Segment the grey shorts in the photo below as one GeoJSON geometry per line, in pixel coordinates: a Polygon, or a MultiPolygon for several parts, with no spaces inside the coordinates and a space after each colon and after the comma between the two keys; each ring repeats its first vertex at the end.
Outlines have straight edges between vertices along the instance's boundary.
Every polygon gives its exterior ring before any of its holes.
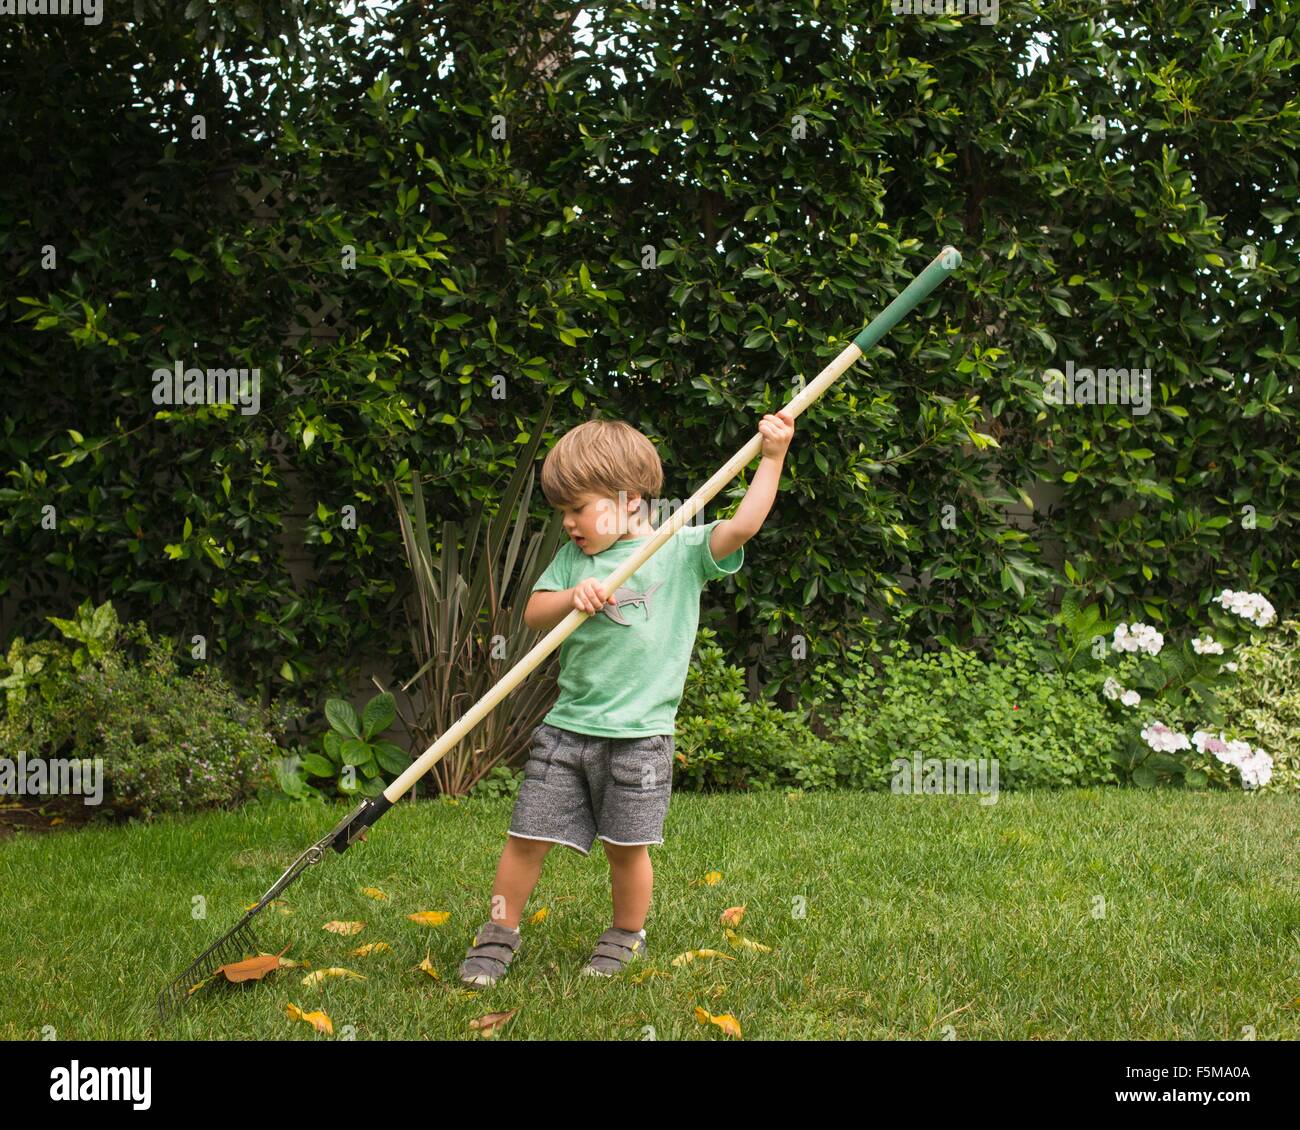
{"type": "Polygon", "coordinates": [[[531,734],[531,748],[508,831],[516,837],[561,843],[587,856],[597,838],[616,845],[662,844],[663,826],[670,800],[674,747],[673,734],[618,739],[577,733],[543,723],[531,734]]]}

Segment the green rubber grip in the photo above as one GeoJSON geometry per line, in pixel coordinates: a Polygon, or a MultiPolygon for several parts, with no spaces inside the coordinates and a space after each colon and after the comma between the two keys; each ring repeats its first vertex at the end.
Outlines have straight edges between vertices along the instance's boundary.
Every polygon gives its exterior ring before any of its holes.
{"type": "Polygon", "coordinates": [[[962,263],[962,256],[953,246],[945,246],[923,271],[914,278],[902,292],[852,340],[864,354],[872,347],[895,325],[908,314],[962,263]]]}

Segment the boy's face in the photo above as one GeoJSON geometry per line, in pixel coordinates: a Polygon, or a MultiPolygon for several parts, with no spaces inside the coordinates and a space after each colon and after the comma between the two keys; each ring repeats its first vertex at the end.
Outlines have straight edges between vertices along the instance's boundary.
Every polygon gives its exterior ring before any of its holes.
{"type": "Polygon", "coordinates": [[[589,555],[601,552],[618,540],[641,536],[638,510],[640,503],[640,494],[625,496],[630,512],[620,530],[618,501],[595,494],[583,494],[574,504],[562,510],[565,530],[583,552],[589,555]]]}

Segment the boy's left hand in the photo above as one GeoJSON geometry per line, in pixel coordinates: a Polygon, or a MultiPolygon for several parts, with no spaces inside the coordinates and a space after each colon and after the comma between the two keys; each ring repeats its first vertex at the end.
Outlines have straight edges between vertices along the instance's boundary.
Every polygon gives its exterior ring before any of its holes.
{"type": "Polygon", "coordinates": [[[782,410],[776,414],[769,414],[762,417],[759,426],[759,431],[763,437],[761,451],[762,457],[783,458],[792,440],[794,431],[794,418],[787,412],[782,410]]]}

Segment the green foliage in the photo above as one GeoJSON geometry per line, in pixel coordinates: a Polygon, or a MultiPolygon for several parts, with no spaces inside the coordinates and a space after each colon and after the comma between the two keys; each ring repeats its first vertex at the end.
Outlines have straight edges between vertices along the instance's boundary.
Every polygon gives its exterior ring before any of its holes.
{"type": "Polygon", "coordinates": [[[338,699],[326,700],[324,712],[330,728],[321,735],[317,749],[302,756],[299,763],[307,778],[315,779],[313,786],[306,786],[302,775],[292,771],[281,777],[281,786],[288,795],[298,798],[309,795],[377,796],[389,782],[408,768],[411,762],[410,754],[392,742],[377,737],[397,719],[394,695],[385,692],[370,698],[359,717],[348,702],[338,699]]]}
{"type": "MultiPolygon", "coordinates": [[[[543,527],[531,533],[530,505],[535,483],[534,461],[553,405],[549,398],[493,513],[481,506],[464,531],[457,522],[443,522],[440,542],[434,541],[419,474],[410,476],[410,511],[398,483],[388,483],[412,577],[406,608],[414,671],[403,687],[414,685],[423,708],[404,721],[418,750],[425,751],[461,718],[468,703],[478,702],[533,649],[542,634],[524,624],[524,614],[533,584],[550,563],[564,535],[560,511],[552,511],[543,527]]],[[[530,733],[554,696],[558,655],[554,651],[529,678],[473,730],[473,741],[464,741],[441,757],[428,773],[440,795],[462,795],[491,770],[520,751],[520,734],[530,733]]]]}
{"type": "Polygon", "coordinates": [[[894,652],[883,657],[879,671],[871,672],[863,698],[849,702],[831,728],[841,762],[840,781],[854,788],[887,789],[896,772],[892,765],[896,758],[998,759],[999,789],[1107,784],[1118,779],[1108,758],[1121,744],[1123,724],[1109,716],[1098,694],[1104,676],[1097,672],[1075,671],[1064,673],[1042,670],[1030,641],[1015,641],[994,661],[985,661],[969,650],[953,649],[913,656],[894,652]]]}
{"type": "Polygon", "coordinates": [[[469,796],[492,799],[516,797],[523,778],[522,770],[513,770],[504,765],[495,765],[489,772],[479,778],[469,790],[469,796]]]}
{"type": "MultiPolygon", "coordinates": [[[[31,673],[33,655],[46,659],[34,678],[24,684],[20,698],[7,686],[6,715],[0,723],[0,748],[15,758],[20,751],[29,759],[103,759],[104,797],[96,815],[150,817],[157,814],[232,805],[249,798],[272,783],[279,755],[275,737],[292,719],[293,711],[267,709],[240,700],[217,671],[204,667],[192,676],[179,675],[173,655],[175,640],[154,640],[140,622],[95,633],[89,657],[77,665],[73,648],[52,642],[30,645],[17,639],[0,669],[7,683],[17,671],[16,658],[31,673]]],[[[86,638],[76,622],[62,622],[75,639],[86,638]]],[[[97,624],[117,623],[100,615],[97,624]]]]}
{"type": "MultiPolygon", "coordinates": [[[[0,20],[0,64],[24,103],[0,133],[0,245],[9,281],[0,310],[0,364],[9,398],[0,436],[0,578],[29,577],[34,590],[17,601],[17,630],[31,638],[58,583],[93,592],[185,639],[201,607],[218,658],[239,687],[316,702],[371,659],[401,654],[397,589],[406,577],[384,483],[437,482],[433,519],[461,521],[496,499],[548,394],[563,405],[553,435],[598,412],[634,420],[661,445],[669,497],[686,497],[949,241],[966,255],[960,272],[801,418],[774,513],[748,550],[750,564],[704,610],[729,655],[761,637],[753,662],[767,691],[809,703],[805,669],[788,644],[803,635],[820,663],[912,610],[908,639],[989,648],[1052,607],[1061,590],[1161,621],[1169,608],[1199,608],[1226,576],[1295,606],[1297,406],[1289,392],[1300,360],[1300,185],[1296,7],[1152,1],[1136,17],[1094,0],[1007,4],[997,24],[870,11],[835,0],[778,0],[760,5],[597,5],[567,13],[513,3],[365,6],[141,2],[134,18],[107,20],[89,36],[75,20],[0,20]],[[262,411],[152,403],[149,374],[175,363],[261,368],[262,411]],[[1079,366],[1145,366],[1153,373],[1151,411],[1044,403],[1042,372],[1072,360],[1079,366]],[[305,510],[312,583],[296,584],[282,555],[287,520],[305,510]],[[1042,482],[1058,495],[1036,503],[1037,531],[1006,524],[1006,510],[1042,482]],[[339,316],[337,339],[305,332],[302,310],[339,316]]],[[[739,500],[747,475],[717,498],[724,512],[739,500]]]]}
{"type": "Polygon", "coordinates": [[[749,703],[744,693],[744,670],[727,663],[713,630],[701,627],[677,716],[675,744],[674,788],[703,790],[718,789],[827,788],[836,784],[835,752],[831,745],[811,732],[797,713],[785,712],[767,702],[749,703]]]}

